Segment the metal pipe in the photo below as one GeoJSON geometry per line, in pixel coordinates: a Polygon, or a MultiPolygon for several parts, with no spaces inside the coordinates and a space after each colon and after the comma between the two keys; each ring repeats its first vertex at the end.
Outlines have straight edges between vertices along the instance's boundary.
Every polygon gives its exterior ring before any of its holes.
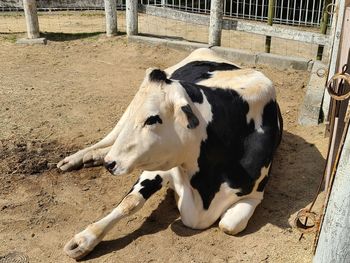
{"type": "MultiPolygon", "coordinates": [[[[275,0],[269,0],[268,11],[268,20],[267,24],[270,26],[274,25],[273,24],[274,12],[275,0]]],[[[266,53],[270,53],[271,47],[271,36],[266,36],[265,45],[265,51],[266,53]]]]}

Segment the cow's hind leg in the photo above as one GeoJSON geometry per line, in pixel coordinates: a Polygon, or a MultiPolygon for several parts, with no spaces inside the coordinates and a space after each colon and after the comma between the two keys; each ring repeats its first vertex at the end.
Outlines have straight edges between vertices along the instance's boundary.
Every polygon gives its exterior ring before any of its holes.
{"type": "Polygon", "coordinates": [[[220,229],[224,232],[228,234],[233,235],[237,234],[245,229],[247,225],[249,220],[253,214],[257,206],[261,201],[261,199],[246,198],[241,200],[237,202],[222,215],[219,224],[220,229]]]}
{"type": "Polygon", "coordinates": [[[90,225],[84,230],[76,235],[65,245],[64,250],[67,255],[75,259],[80,259],[89,253],[102,239],[111,228],[121,219],[134,213],[140,209],[148,198],[169,181],[170,177],[170,172],[160,172],[162,171],[149,172],[145,171],[141,175],[139,179],[130,191],[121,202],[110,214],[98,221],[90,225]]]}

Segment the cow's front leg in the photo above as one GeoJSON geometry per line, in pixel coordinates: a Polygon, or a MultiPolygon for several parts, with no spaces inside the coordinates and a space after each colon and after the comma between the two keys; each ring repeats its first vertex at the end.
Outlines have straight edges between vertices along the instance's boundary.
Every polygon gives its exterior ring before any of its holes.
{"type": "Polygon", "coordinates": [[[61,169],[63,171],[68,171],[82,168],[84,164],[84,157],[91,152],[96,151],[94,150],[106,148],[112,146],[119,134],[122,127],[127,120],[129,116],[130,110],[130,104],[119,121],[110,133],[97,143],[83,149],[67,157],[66,157],[57,164],[57,168],[61,169]]]}
{"type": "Polygon", "coordinates": [[[99,166],[104,164],[104,159],[108,152],[110,151],[111,147],[112,146],[104,148],[93,150],[92,150],[86,153],[83,158],[83,165],[84,167],[88,167],[99,166]]]}
{"type": "Polygon", "coordinates": [[[222,215],[219,224],[220,229],[224,232],[228,234],[233,235],[237,234],[245,229],[247,225],[249,220],[253,214],[257,206],[261,201],[261,199],[246,198],[238,201],[222,215]]]}
{"type": "Polygon", "coordinates": [[[84,230],[76,235],[65,245],[64,250],[67,255],[75,259],[79,259],[83,257],[93,250],[95,246],[99,243],[110,229],[121,219],[134,213],[140,209],[148,198],[169,181],[170,177],[170,172],[159,171],[151,172],[146,171],[141,174],[139,179],[130,192],[112,212],[100,220],[90,225],[84,230]]]}

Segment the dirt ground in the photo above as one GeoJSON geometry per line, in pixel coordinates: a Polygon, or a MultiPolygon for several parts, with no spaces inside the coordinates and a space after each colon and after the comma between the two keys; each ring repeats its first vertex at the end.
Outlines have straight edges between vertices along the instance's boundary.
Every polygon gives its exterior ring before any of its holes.
{"type": "MultiPolygon", "coordinates": [[[[145,69],[151,66],[165,68],[184,58],[189,53],[157,46],[129,44],[124,36],[107,39],[103,36],[50,34],[47,46],[20,46],[13,43],[7,34],[0,37],[0,257],[14,251],[26,253],[31,262],[75,262],[63,254],[62,247],[73,235],[109,212],[131,188],[139,173],[116,177],[111,176],[104,168],[93,168],[65,173],[58,172],[54,165],[64,156],[98,140],[114,126],[137,90],[144,76],[145,69]]],[[[204,231],[197,231],[186,228],[182,224],[171,192],[163,189],[152,197],[138,213],[120,221],[96,248],[85,260],[89,262],[296,262],[311,262],[312,234],[298,241],[300,234],[289,226],[288,220],[291,215],[311,202],[319,177],[322,172],[327,141],[323,136],[324,126],[305,128],[297,125],[297,115],[304,93],[309,73],[264,67],[260,68],[275,84],[285,123],[283,141],[277,153],[272,172],[272,177],[266,189],[264,201],[257,209],[246,230],[237,236],[229,236],[220,231],[216,224],[204,231]]]]}

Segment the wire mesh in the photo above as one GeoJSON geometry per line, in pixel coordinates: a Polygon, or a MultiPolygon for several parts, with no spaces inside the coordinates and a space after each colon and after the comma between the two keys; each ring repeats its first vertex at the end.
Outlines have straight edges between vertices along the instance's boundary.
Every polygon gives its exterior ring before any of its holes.
{"type": "MultiPolygon", "coordinates": [[[[91,36],[105,32],[104,0],[61,0],[53,1],[37,0],[40,30],[46,34],[57,33],[73,34],[81,33],[91,36]]],[[[208,27],[139,13],[139,32],[143,34],[159,36],[174,39],[208,43],[208,27]]],[[[280,26],[313,26],[309,30],[317,32],[322,15],[324,0],[275,0],[275,23],[286,24],[280,26]]],[[[224,5],[224,13],[227,18],[241,18],[263,22],[267,19],[267,9],[269,0],[225,0],[224,5]]],[[[0,0],[0,25],[0,33],[25,33],[26,27],[23,13],[22,0],[0,0]]],[[[255,52],[264,52],[265,42],[265,36],[233,31],[223,30],[222,37],[222,46],[227,47],[244,49],[255,52]]],[[[310,59],[315,57],[317,46],[305,43],[274,38],[272,40],[271,53],[291,56],[302,56],[310,59]]],[[[139,0],[140,4],[166,7],[187,12],[210,14],[210,0],[139,0]]],[[[117,0],[118,18],[118,31],[125,31],[125,0],[117,0]]]]}
{"type": "MultiPolygon", "coordinates": [[[[325,0],[275,0],[275,4],[274,23],[299,26],[319,26],[322,17],[323,7],[325,0]]],[[[224,16],[231,18],[238,18],[259,21],[267,21],[268,6],[269,0],[224,0],[224,16]]],[[[38,11],[72,11],[95,10],[104,10],[104,0],[59,0],[55,1],[37,0],[38,11]]],[[[210,0],[139,0],[140,4],[166,7],[187,12],[206,14],[210,14],[210,0]]],[[[0,3],[0,11],[20,11],[23,9],[21,0],[2,0],[0,3]]],[[[125,4],[126,0],[117,0],[117,10],[125,10],[125,4]]],[[[331,14],[329,21],[333,18],[331,14]]],[[[336,1],[332,0],[333,4],[336,1]]]]}

